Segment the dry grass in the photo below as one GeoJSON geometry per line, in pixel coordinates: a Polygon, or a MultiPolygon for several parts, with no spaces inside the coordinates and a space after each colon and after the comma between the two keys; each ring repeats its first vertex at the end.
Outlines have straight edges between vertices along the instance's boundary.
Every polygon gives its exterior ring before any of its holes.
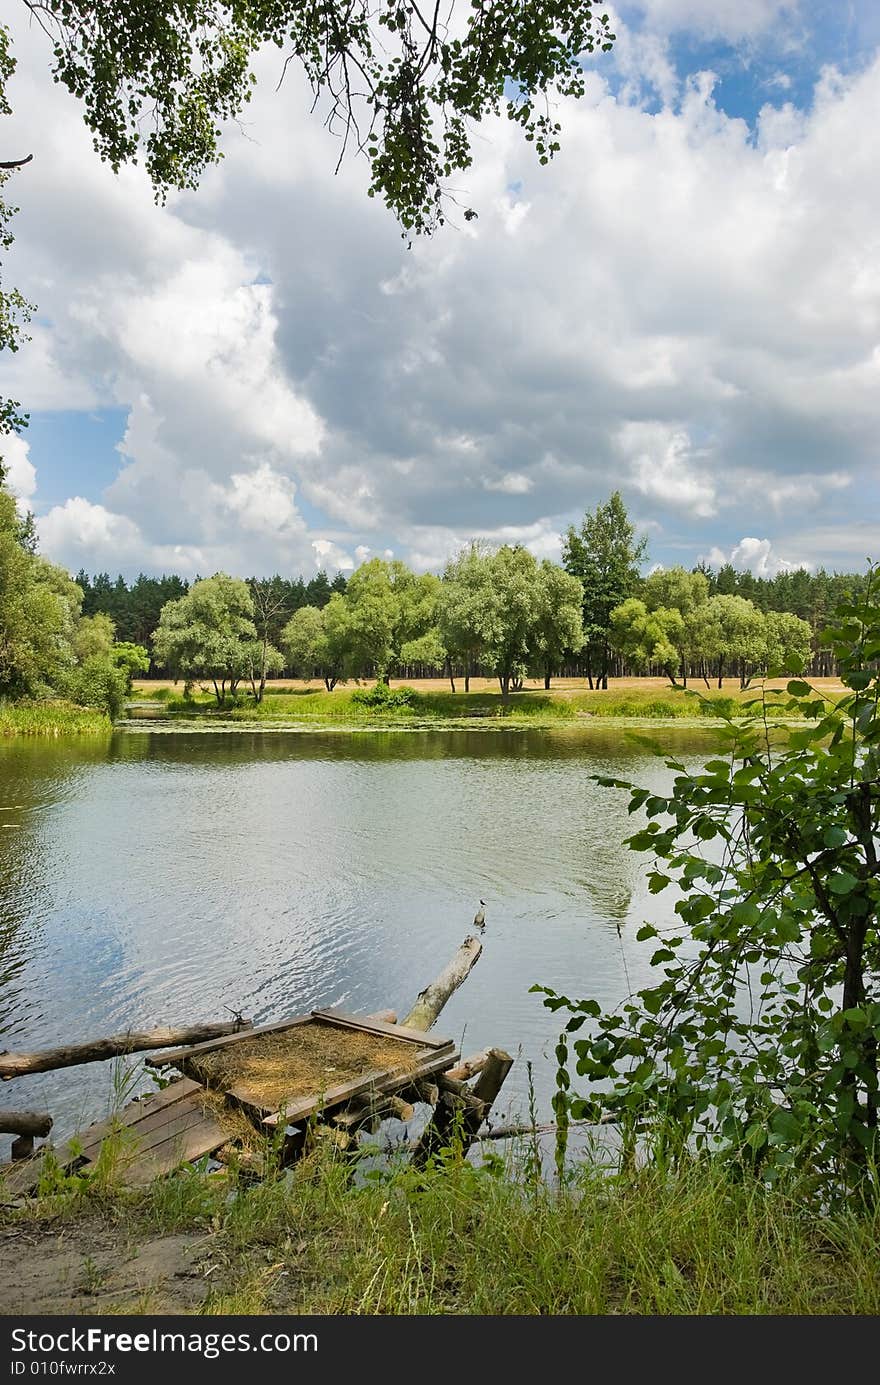
{"type": "MultiPolygon", "coordinates": [[[[669,680],[663,677],[623,677],[609,679],[608,692],[638,690],[655,695],[671,691],[669,680]]],[[[267,680],[266,692],[277,694],[284,691],[326,693],[322,680],[281,678],[267,680]]],[[[450,692],[450,684],[447,678],[392,678],[392,688],[403,683],[421,693],[450,692]]],[[[585,678],[554,677],[549,694],[567,698],[590,691],[585,678]]],[[[133,681],[133,697],[165,689],[182,694],[183,684],[166,679],[143,679],[133,681]]],[[[808,678],[809,683],[820,691],[836,695],[845,691],[839,678],[808,678]]],[[[500,690],[497,678],[471,677],[470,693],[496,693],[500,690]]],[[[740,693],[738,678],[724,678],[721,693],[738,697],[740,693]]],[[[525,679],[523,691],[544,693],[543,679],[525,679]]],[[[343,697],[357,684],[338,684],[329,697],[343,697]]],[[[767,688],[784,688],[788,678],[767,679],[767,688]]],[[[689,685],[698,691],[707,691],[701,679],[692,679],[689,685]]],[[[455,683],[459,693],[463,693],[464,679],[458,678],[455,683]]],[[[376,680],[369,679],[359,685],[372,688],[376,680]]],[[[709,693],[719,693],[714,678],[709,693]]],[[[753,687],[747,695],[755,695],[753,687]]],[[[604,694],[596,693],[598,699],[604,694]]]]}
{"type": "Polygon", "coordinates": [[[276,1110],[289,1098],[319,1096],[349,1081],[367,1078],[376,1071],[411,1068],[417,1048],[411,1043],[351,1029],[311,1022],[278,1033],[254,1036],[188,1060],[187,1071],[214,1089],[236,1089],[236,1093],[263,1109],[276,1110]]]}

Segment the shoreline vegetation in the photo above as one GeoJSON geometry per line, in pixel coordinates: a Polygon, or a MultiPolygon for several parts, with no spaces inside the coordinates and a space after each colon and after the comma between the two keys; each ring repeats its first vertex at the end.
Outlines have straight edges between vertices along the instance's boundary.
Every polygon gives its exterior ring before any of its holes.
{"type": "MultiPolygon", "coordinates": [[[[527,726],[542,729],[589,724],[592,720],[706,725],[734,717],[760,714],[761,685],[742,690],[735,679],[728,680],[722,689],[672,687],[665,679],[612,679],[607,690],[588,690],[582,680],[560,679],[557,686],[546,691],[539,680],[512,695],[506,705],[495,680],[479,680],[482,685],[470,692],[451,692],[441,679],[427,679],[393,685],[387,690],[375,682],[337,688],[329,693],[316,683],[295,686],[287,682],[270,683],[260,704],[243,695],[235,704],[219,707],[209,688],[203,688],[186,697],[173,685],[134,684],[135,710],[149,716],[154,706],[162,718],[253,725],[292,724],[361,728],[396,726],[431,727],[527,726]]],[[[818,691],[835,701],[844,691],[837,679],[812,680],[818,691]]],[[[785,680],[773,680],[767,688],[784,690],[785,680]]]]}
{"type": "Polygon", "coordinates": [[[737,1179],[710,1158],[684,1160],[676,1166],[603,1167],[601,1160],[577,1162],[563,1188],[552,1188],[541,1174],[541,1153],[527,1138],[499,1155],[484,1145],[482,1165],[448,1155],[421,1173],[406,1167],[353,1175],[352,1165],[324,1142],[294,1168],[255,1184],[233,1169],[212,1174],[190,1166],[140,1192],[123,1189],[124,1150],[108,1141],[100,1174],[90,1179],[60,1175],[29,1204],[0,1214],[0,1292],[5,1312],[244,1314],[628,1314],[873,1314],[880,1311],[880,1263],[877,1259],[878,1203],[854,1199],[848,1208],[823,1214],[805,1206],[796,1192],[744,1175],[737,1179]]]}
{"type": "Polygon", "coordinates": [[[43,701],[11,702],[0,701],[0,738],[27,737],[55,738],[81,736],[109,735],[114,727],[110,715],[96,708],[79,706],[61,699],[43,701]]]}
{"type": "MultiPolygon", "coordinates": [[[[586,690],[582,680],[564,679],[547,691],[538,680],[514,695],[506,705],[492,680],[478,680],[475,691],[452,693],[440,678],[392,685],[388,692],[375,697],[376,682],[340,686],[328,693],[318,681],[293,685],[289,679],[270,682],[260,704],[246,694],[220,708],[209,687],[195,687],[189,696],[183,696],[183,685],[164,680],[142,680],[134,682],[130,701],[123,713],[121,729],[149,729],[158,721],[164,730],[192,728],[193,723],[222,729],[307,730],[312,727],[339,730],[527,728],[541,730],[616,721],[628,724],[712,726],[730,718],[760,713],[761,685],[741,690],[736,679],[727,680],[722,689],[698,687],[685,690],[659,678],[610,680],[608,690],[586,690]]],[[[114,727],[107,713],[61,700],[0,703],[0,737],[60,737],[108,734],[114,727]]],[[[835,702],[844,690],[837,679],[813,679],[812,686],[835,702]]],[[[784,689],[784,680],[771,680],[767,688],[784,689]]]]}

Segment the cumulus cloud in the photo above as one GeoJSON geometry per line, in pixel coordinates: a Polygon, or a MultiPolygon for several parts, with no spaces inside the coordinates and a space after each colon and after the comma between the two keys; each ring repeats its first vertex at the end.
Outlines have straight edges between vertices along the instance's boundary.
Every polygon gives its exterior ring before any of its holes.
{"type": "Polygon", "coordinates": [[[29,458],[29,444],[23,437],[16,435],[8,435],[0,439],[0,462],[5,472],[5,480],[8,487],[15,497],[19,511],[23,516],[29,511],[36,489],[36,469],[29,458]]]}
{"type": "Polygon", "coordinates": [[[727,563],[741,571],[750,570],[756,577],[771,578],[782,572],[793,571],[802,567],[810,568],[814,565],[804,560],[794,560],[782,557],[776,553],[770,540],[744,536],[727,554],[715,546],[704,559],[712,566],[719,567],[727,563]]]}
{"type": "Polygon", "coordinates": [[[533,489],[535,483],[532,477],[516,472],[507,472],[499,477],[487,477],[482,480],[485,489],[511,495],[519,495],[526,494],[533,489]]]}
{"type": "Polygon", "coordinates": [[[336,145],[308,114],[308,92],[294,79],[274,94],[277,56],[265,57],[246,133],[229,132],[225,160],[200,189],[156,208],[141,173],[114,175],[94,157],[72,101],[46,80],[47,54],[38,34],[19,36],[20,69],[13,89],[18,125],[40,154],[19,181],[15,278],[42,306],[34,341],[0,369],[0,385],[33,408],[85,410],[114,404],[127,416],[116,480],[100,495],[72,475],[69,501],[41,517],[44,546],[90,565],[194,563],[245,571],[343,566],[390,549],[433,569],[470,536],[525,542],[543,557],[559,553],[559,533],[617,486],[643,520],[653,519],[652,550],[690,561],[712,544],[728,555],[756,531],[779,553],[813,556],[803,540],[808,516],[821,506],[825,533],[843,535],[855,504],[875,504],[880,391],[880,286],[876,250],[880,197],[869,140],[880,92],[880,63],[847,77],[826,72],[808,109],[765,107],[753,129],[720,110],[708,72],[681,84],[670,66],[666,37],[690,25],[704,35],[754,41],[796,10],[781,0],[642,0],[641,27],[621,24],[620,64],[662,96],[659,111],[612,89],[597,62],[581,104],[562,103],[563,152],[544,170],[508,122],[485,125],[461,196],[480,210],[480,219],[405,251],[388,213],[365,197],[366,169],[352,161],[333,179],[336,145]]]}
{"type": "Polygon", "coordinates": [[[633,483],[640,493],[659,503],[702,518],[712,517],[717,511],[716,487],[707,470],[707,455],[694,449],[686,430],[674,430],[661,424],[642,422],[628,422],[619,431],[617,440],[620,451],[628,459],[633,483]]]}
{"type": "Polygon", "coordinates": [[[713,0],[708,4],[703,0],[631,0],[624,7],[625,12],[637,13],[650,28],[669,33],[682,30],[708,38],[720,38],[735,41],[758,36],[782,21],[796,17],[800,7],[799,0],[713,0]]]}

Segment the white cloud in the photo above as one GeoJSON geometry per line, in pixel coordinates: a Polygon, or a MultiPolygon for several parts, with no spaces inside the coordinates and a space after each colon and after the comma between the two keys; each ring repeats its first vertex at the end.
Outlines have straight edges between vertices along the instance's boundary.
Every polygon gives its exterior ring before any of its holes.
{"type": "Polygon", "coordinates": [[[806,561],[784,558],[776,553],[770,540],[744,536],[727,554],[718,547],[713,548],[706,557],[706,561],[714,567],[719,567],[729,562],[740,571],[750,570],[756,577],[771,578],[782,572],[793,571],[802,567],[811,568],[814,564],[806,561]]]}
{"type": "Polygon", "coordinates": [[[270,463],[263,461],[251,473],[233,473],[228,489],[217,488],[221,502],[238,520],[243,527],[257,534],[276,535],[285,531],[304,531],[305,526],[297,510],[295,502],[296,486],[289,478],[273,470],[270,463]]]}
{"type": "Polygon", "coordinates": [[[199,572],[206,576],[211,561],[201,549],[191,545],[151,545],[144,537],[136,523],[126,516],[115,513],[80,496],[76,496],[53,508],[37,522],[41,548],[49,558],[64,564],[74,572],[84,566],[88,571],[115,570],[121,565],[134,563],[149,569],[176,571],[185,576],[192,576],[199,572]]]}
{"type": "Polygon", "coordinates": [[[484,488],[491,491],[495,491],[510,495],[521,495],[526,494],[533,489],[535,483],[532,477],[516,472],[506,472],[501,477],[483,478],[483,484],[484,488]]]}
{"type": "Polygon", "coordinates": [[[0,461],[6,473],[6,484],[16,499],[18,510],[23,516],[29,511],[36,489],[36,469],[29,458],[29,443],[20,435],[6,435],[0,441],[0,461]]]}
{"type": "Polygon", "coordinates": [[[71,476],[71,500],[42,518],[48,544],[81,556],[84,532],[92,532],[104,565],[165,562],[167,553],[198,554],[199,569],[267,570],[355,560],[385,544],[431,568],[472,535],[521,537],[539,553],[558,552],[558,533],[617,485],[646,522],[662,517],[651,543],[733,551],[737,534],[765,533],[777,552],[813,555],[800,539],[805,514],[822,506],[825,532],[843,535],[854,507],[875,501],[880,413],[880,276],[877,253],[880,194],[870,139],[880,92],[880,63],[848,78],[826,73],[809,110],[765,108],[754,131],[717,108],[709,73],[677,88],[665,38],[682,28],[756,42],[795,7],[770,0],[643,0],[644,32],[621,29],[620,67],[635,96],[615,99],[596,68],[582,103],[562,103],[563,152],[544,170],[508,122],[486,123],[458,199],[478,207],[480,220],[404,251],[389,214],[365,197],[365,167],[352,161],[333,179],[335,144],[309,115],[304,84],[261,82],[244,133],[229,132],[225,159],[199,190],[156,208],[139,172],[115,176],[94,157],[72,101],[46,80],[47,50],[36,32],[20,41],[14,122],[40,154],[16,182],[18,239],[9,276],[41,302],[35,340],[0,368],[0,388],[42,410],[120,406],[128,416],[117,479],[100,497],[71,476]],[[653,112],[634,99],[640,82],[660,94],[664,108],[653,112]]]}
{"type": "Polygon", "coordinates": [[[736,41],[762,34],[785,19],[795,16],[800,8],[798,0],[708,0],[650,0],[631,0],[629,8],[641,13],[645,21],[651,28],[668,33],[685,30],[691,35],[736,41]]]}
{"type": "Polygon", "coordinates": [[[333,542],[326,539],[312,540],[312,547],[314,551],[316,568],[334,568],[340,571],[351,571],[355,565],[350,555],[333,542]]]}
{"type": "Polygon", "coordinates": [[[686,430],[673,430],[659,423],[629,422],[619,430],[617,441],[621,452],[628,459],[633,482],[638,491],[652,500],[702,518],[712,517],[718,509],[715,484],[708,472],[708,455],[694,450],[686,430]]]}

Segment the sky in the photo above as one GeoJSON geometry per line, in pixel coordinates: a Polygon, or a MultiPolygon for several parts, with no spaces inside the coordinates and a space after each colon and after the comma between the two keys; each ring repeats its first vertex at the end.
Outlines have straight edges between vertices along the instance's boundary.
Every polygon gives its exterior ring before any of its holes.
{"type": "Polygon", "coordinates": [[[618,488],[657,565],[731,562],[765,577],[798,565],[855,571],[880,554],[880,4],[864,0],[618,0],[613,53],[591,58],[585,98],[559,103],[563,150],[547,168],[505,119],[478,128],[475,165],[456,185],[462,202],[479,212],[408,248],[389,212],[366,196],[368,166],[352,158],[334,175],[339,145],[310,111],[310,95],[292,69],[278,92],[279,55],[260,56],[257,94],[241,126],[225,132],[223,161],[199,187],[157,206],[141,169],[113,173],[94,153],[76,101],[50,80],[48,42],[19,5],[11,20],[19,69],[9,88],[15,115],[2,121],[4,157],[35,156],[13,182],[16,242],[2,272],[39,306],[26,347],[0,360],[0,388],[30,411],[30,428],[1,447],[20,501],[37,515],[41,552],[75,571],[267,574],[349,571],[367,557],[391,555],[432,571],[472,538],[524,544],[538,556],[558,559],[563,531],[618,488]]]}

